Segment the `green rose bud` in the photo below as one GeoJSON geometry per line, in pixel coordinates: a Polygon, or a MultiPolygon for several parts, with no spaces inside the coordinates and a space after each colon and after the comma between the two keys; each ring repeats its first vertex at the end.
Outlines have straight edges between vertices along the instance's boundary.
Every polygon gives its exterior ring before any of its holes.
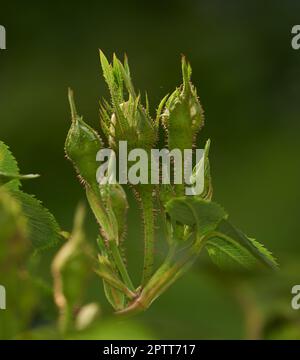
{"type": "Polygon", "coordinates": [[[110,145],[114,150],[118,150],[118,142],[124,140],[128,141],[128,151],[135,148],[142,148],[146,150],[150,150],[156,142],[157,134],[157,128],[155,123],[151,118],[148,111],[148,104],[145,108],[141,103],[140,95],[136,95],[134,88],[131,81],[127,60],[125,57],[124,66],[114,55],[113,63],[110,64],[104,54],[100,50],[100,58],[104,76],[111,94],[112,104],[105,102],[100,106],[101,126],[107,137],[110,145]],[[124,85],[127,90],[128,98],[124,99],[123,91],[124,85]]]}
{"type": "Polygon", "coordinates": [[[84,183],[89,185],[93,189],[97,188],[96,173],[99,165],[96,160],[96,154],[102,147],[102,142],[96,131],[83,121],[82,117],[78,116],[74,102],[73,91],[69,88],[69,99],[72,117],[72,122],[70,130],[69,130],[65,144],[65,152],[67,157],[73,164],[78,174],[84,183]]]}
{"type": "Polygon", "coordinates": [[[168,148],[171,150],[176,148],[182,150],[192,148],[197,133],[204,124],[204,116],[202,108],[198,98],[196,90],[190,81],[191,75],[191,66],[186,62],[185,57],[182,57],[182,66],[183,84],[172,93],[166,102],[165,109],[162,115],[162,121],[167,131],[168,137],[168,148]]]}
{"type": "Polygon", "coordinates": [[[119,244],[119,239],[124,232],[126,221],[127,203],[126,194],[119,184],[109,185],[111,184],[99,186],[96,179],[96,173],[99,165],[96,160],[97,152],[102,148],[102,142],[96,131],[83,121],[82,117],[78,116],[75,105],[73,96],[73,92],[69,89],[69,98],[72,116],[72,123],[67,138],[65,146],[66,155],[72,162],[78,174],[82,180],[86,188],[87,196],[90,205],[100,225],[106,239],[115,241],[119,244]]]}

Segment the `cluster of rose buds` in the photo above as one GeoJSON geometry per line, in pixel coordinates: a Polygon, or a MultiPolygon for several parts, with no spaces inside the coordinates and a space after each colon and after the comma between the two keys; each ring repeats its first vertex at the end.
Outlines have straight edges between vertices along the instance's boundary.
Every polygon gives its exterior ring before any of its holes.
{"type": "Polygon", "coordinates": [[[141,285],[134,286],[127,271],[125,255],[122,246],[126,233],[128,205],[126,193],[120,184],[99,184],[95,176],[99,165],[96,160],[97,153],[105,144],[116,151],[120,141],[127,141],[129,151],[138,147],[148,152],[157,144],[162,129],[169,150],[178,149],[182,151],[195,148],[197,133],[204,124],[204,114],[195,89],[191,82],[191,66],[182,56],[182,67],[183,83],[171,95],[164,98],[158,106],[156,116],[152,119],[147,98],[143,106],[140,94],[134,90],[126,56],[123,64],[115,55],[111,64],[101,51],[100,59],[104,77],[110,93],[110,103],[102,99],[100,107],[100,119],[102,138],[78,114],[75,107],[72,90],[68,91],[71,108],[72,122],[66,141],[65,148],[67,157],[71,160],[81,181],[84,186],[89,204],[99,224],[100,230],[98,240],[99,255],[95,271],[102,277],[106,296],[118,314],[131,314],[145,309],[194,263],[202,249],[205,247],[213,261],[220,265],[230,266],[234,263],[241,263],[248,268],[258,264],[258,260],[267,265],[275,267],[276,263],[271,254],[258,242],[249,238],[227,221],[228,216],[222,207],[211,201],[212,195],[211,177],[208,156],[210,141],[206,143],[202,160],[195,166],[190,180],[192,184],[204,171],[204,189],[199,195],[185,196],[182,184],[137,184],[129,186],[133,190],[140,205],[144,231],[144,264],[141,285]],[[165,239],[159,239],[167,242],[169,248],[164,261],[158,268],[154,270],[155,220],[158,212],[164,229],[165,239]]]}

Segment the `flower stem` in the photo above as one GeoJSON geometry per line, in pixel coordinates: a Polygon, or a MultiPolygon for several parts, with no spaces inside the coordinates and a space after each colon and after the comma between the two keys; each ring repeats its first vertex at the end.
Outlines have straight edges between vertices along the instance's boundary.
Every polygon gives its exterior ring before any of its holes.
{"type": "Polygon", "coordinates": [[[198,238],[192,245],[185,248],[178,248],[175,244],[171,246],[168,254],[164,262],[153,275],[136,299],[124,309],[116,313],[117,315],[126,316],[124,317],[135,315],[135,314],[145,310],[165,291],[194,264],[205,244],[211,235],[211,234],[206,235],[206,236],[198,238]]]}
{"type": "Polygon", "coordinates": [[[110,249],[116,265],[121,275],[123,280],[128,288],[132,291],[136,290],[135,289],[128,273],[122,258],[120,254],[119,250],[115,242],[116,241],[109,241],[109,243],[110,249]]]}
{"type": "Polygon", "coordinates": [[[141,198],[141,204],[143,213],[144,229],[143,228],[144,234],[144,260],[142,281],[141,285],[143,288],[148,281],[151,277],[153,272],[154,256],[154,220],[153,207],[152,190],[152,186],[151,189],[147,188],[142,190],[140,194],[141,198]]]}

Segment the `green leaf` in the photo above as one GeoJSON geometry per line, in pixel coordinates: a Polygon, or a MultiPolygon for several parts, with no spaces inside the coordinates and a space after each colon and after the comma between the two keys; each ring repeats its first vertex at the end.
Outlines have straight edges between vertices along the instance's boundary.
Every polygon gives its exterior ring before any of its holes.
{"type": "Polygon", "coordinates": [[[130,95],[135,99],[136,97],[136,95],[133,84],[132,83],[130,75],[129,67],[128,62],[126,68],[123,65],[118,59],[118,67],[121,74],[122,79],[124,82],[127,90],[130,95]]]}
{"type": "Polygon", "coordinates": [[[278,266],[278,262],[277,260],[269,250],[262,244],[255,239],[251,238],[248,238],[248,239],[252,244],[253,246],[257,248],[257,249],[264,258],[268,263],[271,267],[277,268],[278,266]]]}
{"type": "Polygon", "coordinates": [[[156,114],[156,125],[158,126],[161,119],[162,112],[165,104],[169,96],[169,94],[167,94],[160,102],[157,109],[156,114]]]}
{"type": "Polygon", "coordinates": [[[15,190],[19,189],[20,185],[21,185],[20,180],[24,180],[33,179],[40,176],[37,174],[28,174],[24,175],[20,174],[17,162],[6,144],[0,141],[0,186],[5,186],[6,189],[11,190],[15,190]]]}
{"type": "Polygon", "coordinates": [[[240,267],[250,269],[257,265],[257,259],[247,250],[242,246],[234,241],[228,241],[223,238],[219,237],[215,237],[208,240],[206,245],[206,249],[212,261],[218,266],[223,269],[229,270],[233,270],[240,267]]]}
{"type": "Polygon", "coordinates": [[[43,206],[41,202],[34,197],[23,192],[17,190],[11,192],[12,197],[20,204],[22,211],[27,221],[28,237],[32,244],[35,250],[42,250],[46,249],[55,245],[60,241],[60,237],[59,233],[60,229],[53,215],[43,206]]]}
{"type": "Polygon", "coordinates": [[[104,289],[105,295],[107,299],[114,308],[116,310],[120,310],[124,307],[125,303],[125,298],[124,293],[130,300],[136,295],[130,290],[129,290],[122,280],[114,262],[114,260],[109,250],[106,246],[104,240],[101,236],[98,236],[97,241],[100,252],[98,256],[99,264],[98,268],[94,271],[102,278],[104,289]]]}
{"type": "Polygon", "coordinates": [[[243,232],[236,228],[229,222],[227,220],[223,219],[218,226],[216,230],[220,237],[224,240],[230,243],[238,244],[248,251],[255,258],[267,266],[275,269],[278,265],[276,260],[270,252],[261,244],[257,241],[246,236],[243,232]]]}
{"type": "MultiPolygon", "coordinates": [[[[108,86],[111,97],[113,107],[119,122],[120,122],[120,127],[124,130],[126,127],[126,121],[119,105],[124,102],[123,96],[120,95],[120,70],[118,67],[118,63],[115,59],[115,68],[110,64],[107,59],[103,52],[100,49],[100,61],[103,73],[104,78],[108,86]]],[[[123,89],[123,84],[122,87],[123,89]]]]}
{"type": "Polygon", "coordinates": [[[115,52],[113,55],[113,62],[112,67],[114,78],[116,85],[116,90],[117,88],[119,98],[121,101],[122,103],[123,95],[123,80],[120,66],[119,65],[119,61],[117,58],[115,52]]]}
{"type": "Polygon", "coordinates": [[[226,213],[221,206],[213,202],[209,202],[205,200],[191,196],[186,196],[188,197],[183,197],[172,199],[166,204],[166,209],[173,221],[179,222],[182,224],[192,226],[196,225],[198,234],[201,236],[215,230],[221,220],[227,217],[226,213]]]}
{"type": "MultiPolygon", "coordinates": [[[[103,75],[106,81],[108,86],[111,93],[112,94],[113,94],[115,90],[114,87],[115,83],[115,79],[113,73],[113,69],[111,65],[108,61],[106,57],[102,51],[100,49],[100,52],[99,50],[101,66],[103,71],[103,75]]],[[[118,102],[121,102],[122,100],[123,99],[118,99],[118,102]]]]}
{"type": "Polygon", "coordinates": [[[125,298],[123,290],[125,291],[129,291],[123,283],[119,277],[119,275],[113,265],[109,260],[107,255],[98,255],[99,265],[99,269],[100,270],[96,269],[96,273],[102,278],[105,295],[110,304],[112,305],[115,310],[120,310],[124,307],[125,303],[125,298]]]}
{"type": "MultiPolygon", "coordinates": [[[[16,160],[9,149],[9,148],[4,142],[0,141],[0,172],[4,174],[8,174],[12,177],[17,177],[19,174],[19,170],[18,165],[16,160]]],[[[15,178],[15,179],[6,179],[1,176],[0,177],[0,185],[2,184],[6,184],[4,188],[16,190],[20,187],[20,183],[19,179],[15,178]]]]}
{"type": "Polygon", "coordinates": [[[210,140],[209,138],[206,142],[204,150],[204,154],[199,163],[195,165],[192,175],[190,180],[192,184],[197,184],[199,182],[199,187],[203,187],[203,191],[199,196],[204,199],[207,200],[211,200],[212,196],[213,189],[212,186],[212,181],[210,171],[210,165],[208,156],[209,154],[210,144],[210,140]],[[200,179],[202,179],[203,173],[204,171],[204,184],[200,184],[200,179]],[[197,179],[198,177],[198,181],[197,183],[197,179]]]}
{"type": "MultiPolygon", "coordinates": [[[[9,258],[17,263],[27,252],[29,243],[27,240],[27,222],[17,201],[11,196],[10,192],[0,187],[0,269],[2,264],[5,264],[9,258]]],[[[15,267],[14,263],[12,262],[11,266],[15,267]]],[[[5,270],[9,270],[7,266],[5,270]]]]}
{"type": "Polygon", "coordinates": [[[108,86],[111,97],[111,105],[108,107],[112,110],[107,112],[107,106],[100,106],[101,123],[105,134],[109,133],[109,143],[114,148],[120,140],[126,140],[128,143],[128,150],[136,148],[142,148],[146,150],[150,150],[156,141],[157,133],[156,125],[141,102],[140,95],[136,95],[131,79],[128,64],[126,59],[124,66],[114,54],[112,65],[101,51],[100,52],[100,60],[104,78],[108,86]],[[126,101],[124,100],[123,89],[123,83],[128,93],[128,97],[126,101]]]}

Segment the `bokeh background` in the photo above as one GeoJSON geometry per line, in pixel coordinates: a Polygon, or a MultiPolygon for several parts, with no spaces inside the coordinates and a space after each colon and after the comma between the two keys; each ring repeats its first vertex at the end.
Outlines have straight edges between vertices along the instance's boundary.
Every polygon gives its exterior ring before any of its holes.
{"type": "MultiPolygon", "coordinates": [[[[64,157],[64,142],[70,122],[66,87],[71,86],[75,92],[79,111],[92,126],[99,127],[98,100],[108,94],[100,69],[98,51],[99,47],[110,57],[114,51],[121,57],[125,51],[129,58],[134,84],[143,92],[147,90],[153,114],[161,98],[175,88],[181,81],[180,54],[185,54],[194,68],[192,79],[198,90],[206,114],[206,126],[201,132],[198,145],[202,146],[207,138],[211,138],[211,162],[214,190],[214,199],[225,207],[234,223],[238,224],[245,232],[263,242],[279,259],[281,270],[276,274],[226,274],[213,267],[204,254],[190,272],[181,279],[146,312],[128,321],[115,322],[104,297],[101,282],[96,277],[89,284],[85,294],[89,301],[99,301],[103,314],[94,328],[88,332],[72,336],[83,338],[210,338],[300,338],[300,311],[291,310],[291,287],[300,282],[300,225],[299,216],[300,190],[299,134],[300,128],[300,52],[291,48],[291,27],[299,22],[300,3],[295,1],[179,1],[142,1],[36,2],[29,0],[25,2],[1,2],[0,7],[0,22],[7,29],[7,51],[0,51],[0,139],[8,144],[18,160],[23,173],[37,172],[43,175],[37,180],[24,184],[24,190],[37,196],[54,214],[63,229],[70,230],[75,208],[79,201],[84,199],[84,192],[75,176],[71,165],[64,157]]],[[[135,204],[131,201],[128,238],[126,242],[130,270],[138,281],[141,266],[142,251],[140,222],[135,204]]],[[[35,337],[51,337],[48,332],[43,332],[55,317],[55,307],[36,301],[33,314],[24,326],[16,326],[16,333],[2,334],[3,337],[14,337],[23,332],[35,331],[35,337]]],[[[93,215],[89,213],[85,225],[90,241],[94,242],[97,230],[93,215]]],[[[40,271],[50,278],[48,261],[43,261],[40,271]]],[[[8,313],[15,309],[8,305],[8,313]]]]}

